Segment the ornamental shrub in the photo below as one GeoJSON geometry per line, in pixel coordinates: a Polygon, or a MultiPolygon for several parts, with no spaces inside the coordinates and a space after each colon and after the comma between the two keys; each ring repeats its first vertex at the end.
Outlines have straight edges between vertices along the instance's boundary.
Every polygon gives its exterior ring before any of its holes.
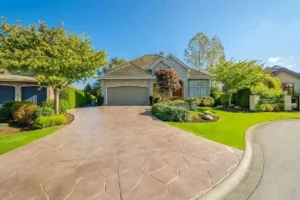
{"type": "Polygon", "coordinates": [[[260,112],[272,112],[273,110],[273,106],[272,105],[267,103],[262,103],[264,104],[257,104],[255,108],[255,111],[260,112]]]}
{"type": "Polygon", "coordinates": [[[0,122],[7,123],[11,120],[12,120],[12,118],[11,109],[15,102],[16,101],[5,101],[2,105],[2,107],[0,107],[0,122]]]}
{"type": "Polygon", "coordinates": [[[191,121],[191,117],[190,112],[186,109],[181,107],[177,107],[166,104],[154,104],[152,107],[152,114],[163,121],[182,122],[186,122],[191,121]]]}
{"type": "Polygon", "coordinates": [[[43,116],[40,116],[35,120],[34,125],[35,128],[40,128],[38,129],[45,128],[59,125],[63,125],[66,124],[67,120],[66,116],[62,114],[62,115],[43,116]]]}
{"type": "Polygon", "coordinates": [[[33,115],[34,111],[39,107],[37,106],[27,102],[18,102],[20,103],[16,103],[12,106],[11,113],[12,111],[12,116],[14,123],[24,126],[28,126],[32,124],[34,119],[33,120],[33,115]]]}
{"type": "Polygon", "coordinates": [[[69,106],[70,109],[80,107],[86,106],[87,104],[87,99],[83,91],[81,90],[76,89],[76,88],[69,87],[67,88],[61,92],[60,97],[61,100],[66,100],[68,102],[69,106]]]}
{"type": "Polygon", "coordinates": [[[55,115],[55,112],[53,108],[51,107],[39,107],[34,111],[33,115],[33,119],[36,119],[41,116],[50,116],[55,115]]]}
{"type": "Polygon", "coordinates": [[[97,99],[97,104],[98,106],[102,106],[104,102],[104,97],[102,96],[98,96],[97,99]]]}
{"type": "Polygon", "coordinates": [[[213,113],[210,111],[209,110],[202,112],[206,115],[210,115],[213,116],[213,113]]]}
{"type": "MultiPolygon", "coordinates": [[[[70,108],[69,104],[66,100],[60,99],[59,102],[59,112],[62,114],[67,113],[67,112],[70,108]]],[[[46,107],[54,109],[54,100],[47,100],[43,102],[43,107],[46,107]]]]}
{"type": "Polygon", "coordinates": [[[185,101],[183,100],[174,100],[170,103],[173,105],[180,104],[181,103],[185,103],[185,101]]]}

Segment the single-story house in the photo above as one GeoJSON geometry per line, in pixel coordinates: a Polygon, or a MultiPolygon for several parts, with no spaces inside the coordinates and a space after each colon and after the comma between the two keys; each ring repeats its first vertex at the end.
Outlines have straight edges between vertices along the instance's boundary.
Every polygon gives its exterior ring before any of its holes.
{"type": "Polygon", "coordinates": [[[163,52],[157,54],[145,55],[118,66],[111,71],[101,76],[100,75],[102,96],[104,97],[104,105],[149,105],[150,101],[149,96],[158,96],[158,87],[156,84],[156,78],[154,74],[157,69],[166,68],[172,68],[177,74],[180,80],[179,81],[180,88],[172,93],[172,95],[180,98],[186,99],[190,97],[204,97],[210,95],[211,81],[212,75],[206,72],[196,70],[192,69],[173,55],[171,54],[164,56],[163,52]]]}
{"type": "Polygon", "coordinates": [[[49,87],[40,87],[37,82],[34,78],[34,74],[32,73],[27,73],[10,72],[6,70],[2,69],[0,69],[0,105],[2,105],[5,101],[12,100],[25,101],[29,101],[35,104],[41,105],[44,100],[49,99],[53,99],[54,97],[53,90],[49,87]]]}
{"type": "Polygon", "coordinates": [[[272,67],[267,67],[265,70],[265,72],[271,74],[275,77],[278,77],[281,81],[283,89],[283,90],[288,92],[288,94],[294,94],[295,92],[299,93],[300,91],[300,73],[298,73],[287,68],[276,65],[272,67]]]}

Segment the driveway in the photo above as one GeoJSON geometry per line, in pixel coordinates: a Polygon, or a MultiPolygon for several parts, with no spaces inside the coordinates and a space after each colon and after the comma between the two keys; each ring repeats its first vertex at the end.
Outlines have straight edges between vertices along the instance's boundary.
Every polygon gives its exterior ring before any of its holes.
{"type": "Polygon", "coordinates": [[[120,200],[144,200],[153,199],[160,200],[193,199],[201,195],[227,176],[237,165],[241,156],[242,152],[208,140],[190,134],[172,127],[150,116],[150,107],[97,107],[76,109],[74,122],[70,125],[49,136],[23,147],[8,153],[0,157],[0,199],[13,200],[76,200],[120,200]]]}
{"type": "Polygon", "coordinates": [[[250,197],[249,200],[271,200],[294,199],[299,199],[300,195],[300,175],[299,171],[300,167],[300,133],[299,129],[300,125],[299,120],[294,120],[290,121],[285,121],[268,124],[257,130],[255,134],[258,134],[258,138],[262,148],[264,160],[263,161],[264,168],[262,177],[258,185],[250,197]]]}

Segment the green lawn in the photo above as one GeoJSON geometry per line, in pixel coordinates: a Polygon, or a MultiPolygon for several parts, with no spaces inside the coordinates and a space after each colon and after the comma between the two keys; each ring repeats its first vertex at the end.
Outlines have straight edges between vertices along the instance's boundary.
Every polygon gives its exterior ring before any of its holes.
{"type": "Polygon", "coordinates": [[[220,117],[219,122],[205,123],[188,123],[168,122],[168,124],[192,133],[199,136],[221,143],[243,150],[245,145],[244,136],[247,129],[253,125],[260,123],[269,121],[300,118],[300,112],[284,112],[252,113],[232,113],[210,108],[197,108],[200,110],[211,110],[215,115],[220,117]]]}
{"type": "Polygon", "coordinates": [[[23,132],[22,133],[10,135],[0,136],[0,155],[17,148],[30,143],[34,141],[52,133],[62,128],[64,126],[58,126],[54,127],[36,130],[23,132]]]}

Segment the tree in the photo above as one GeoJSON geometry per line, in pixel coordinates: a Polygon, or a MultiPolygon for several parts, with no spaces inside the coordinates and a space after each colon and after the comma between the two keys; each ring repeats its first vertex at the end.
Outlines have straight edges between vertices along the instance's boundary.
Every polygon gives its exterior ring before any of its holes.
{"type": "Polygon", "coordinates": [[[224,53],[224,49],[221,43],[221,42],[217,36],[213,36],[210,40],[204,33],[200,32],[199,32],[189,41],[188,46],[185,50],[184,54],[185,60],[192,67],[199,70],[210,70],[215,66],[219,64],[225,57],[224,53]]]}
{"type": "Polygon", "coordinates": [[[91,41],[87,35],[79,35],[65,31],[62,23],[58,28],[54,27],[49,28],[45,22],[41,22],[24,27],[19,20],[17,24],[11,25],[3,18],[0,30],[0,66],[13,71],[30,71],[36,74],[35,78],[39,83],[41,85],[46,85],[51,86],[54,91],[55,111],[57,115],[59,112],[59,97],[60,93],[65,87],[74,82],[81,81],[85,81],[90,77],[95,75],[99,67],[106,64],[106,52],[93,50],[91,46],[91,41]]]}
{"type": "Polygon", "coordinates": [[[108,65],[106,65],[98,71],[98,75],[101,75],[106,73],[113,69],[114,67],[122,64],[125,64],[127,61],[123,58],[113,57],[115,58],[110,59],[110,61],[106,64],[108,65]]]}
{"type": "Polygon", "coordinates": [[[178,89],[179,87],[179,79],[175,71],[172,69],[164,68],[166,69],[160,69],[155,71],[155,74],[157,78],[157,80],[156,80],[159,87],[159,91],[161,94],[163,99],[166,94],[168,95],[172,91],[174,91],[178,89]]]}
{"type": "Polygon", "coordinates": [[[218,67],[211,69],[215,76],[215,79],[220,82],[223,83],[229,96],[229,105],[228,105],[230,108],[231,104],[232,94],[237,92],[238,91],[255,85],[263,80],[264,74],[262,67],[262,66],[259,62],[255,60],[251,61],[243,61],[235,62],[231,60],[232,61],[222,61],[218,66],[218,67]]]}

